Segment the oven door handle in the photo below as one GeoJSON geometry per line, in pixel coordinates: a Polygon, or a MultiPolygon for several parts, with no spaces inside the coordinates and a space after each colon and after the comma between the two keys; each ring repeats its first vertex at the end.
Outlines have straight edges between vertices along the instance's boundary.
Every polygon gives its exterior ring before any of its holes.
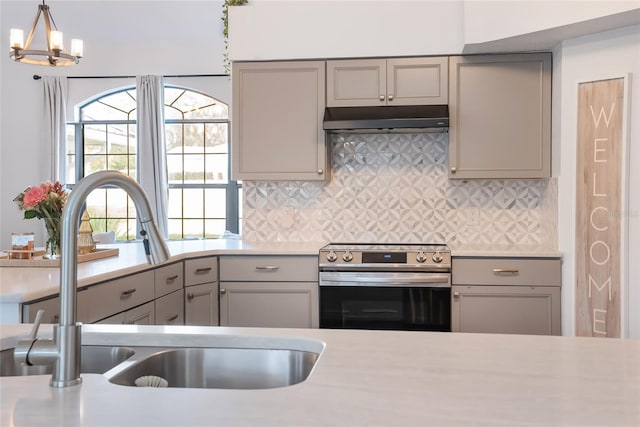
{"type": "Polygon", "coordinates": [[[387,287],[409,287],[440,288],[451,287],[449,274],[435,274],[389,273],[336,272],[320,272],[319,286],[332,286],[387,287]]]}

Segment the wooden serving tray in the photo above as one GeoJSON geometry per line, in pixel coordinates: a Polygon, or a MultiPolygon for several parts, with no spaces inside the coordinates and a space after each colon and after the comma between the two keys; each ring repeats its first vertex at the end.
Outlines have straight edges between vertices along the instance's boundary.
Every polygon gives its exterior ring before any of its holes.
{"type": "MultiPolygon", "coordinates": [[[[59,267],[61,263],[60,259],[51,260],[42,258],[44,250],[36,248],[33,252],[35,255],[30,259],[9,259],[9,253],[14,251],[8,251],[0,252],[0,267],[59,267]]],[[[81,263],[106,258],[116,256],[120,253],[118,248],[106,248],[104,249],[97,249],[90,253],[77,255],[77,262],[81,263]]]]}

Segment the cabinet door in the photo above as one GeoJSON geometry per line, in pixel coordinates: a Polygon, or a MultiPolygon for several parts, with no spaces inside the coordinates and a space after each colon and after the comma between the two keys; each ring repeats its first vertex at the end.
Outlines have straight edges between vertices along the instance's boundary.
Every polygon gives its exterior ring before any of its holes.
{"type": "Polygon", "coordinates": [[[328,156],[322,124],[325,105],[325,63],[321,61],[300,61],[294,62],[236,63],[232,66],[233,103],[232,108],[232,176],[237,180],[323,180],[328,178],[328,156]]]}
{"type": "Polygon", "coordinates": [[[206,283],[185,288],[185,325],[208,326],[217,326],[219,323],[218,283],[206,283]]]}
{"type": "Polygon", "coordinates": [[[228,282],[221,283],[220,296],[220,321],[222,326],[255,327],[315,328],[319,326],[318,303],[318,283],[296,282],[279,283],[275,282],[228,282]]]}
{"type": "Polygon", "coordinates": [[[524,286],[452,286],[452,332],[502,333],[548,335],[560,335],[561,331],[560,322],[560,287],[524,286]]]}
{"type": "Polygon", "coordinates": [[[542,178],[550,176],[551,122],[551,54],[536,54],[463,56],[450,57],[450,76],[449,97],[450,117],[449,140],[449,178],[542,178]]]}
{"type": "Polygon", "coordinates": [[[448,104],[448,57],[429,57],[427,58],[400,58],[387,60],[386,89],[387,105],[421,105],[448,104]]]}
{"type": "Polygon", "coordinates": [[[155,324],[160,325],[184,325],[184,294],[183,290],[178,290],[155,300],[155,324]]]}
{"type": "Polygon", "coordinates": [[[337,60],[327,61],[327,106],[332,107],[357,106],[386,106],[386,59],[365,59],[363,60],[337,60]]]}

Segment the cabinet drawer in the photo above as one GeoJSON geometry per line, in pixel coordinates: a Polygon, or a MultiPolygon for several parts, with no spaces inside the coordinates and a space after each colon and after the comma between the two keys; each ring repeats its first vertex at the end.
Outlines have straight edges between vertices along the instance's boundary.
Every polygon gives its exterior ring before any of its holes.
{"type": "Polygon", "coordinates": [[[155,277],[155,296],[156,298],[178,290],[182,288],[184,283],[183,264],[180,262],[158,268],[154,271],[155,277]]]}
{"type": "MultiPolygon", "coordinates": [[[[83,296],[83,305],[87,307],[87,322],[93,322],[153,300],[154,298],[154,272],[150,270],[145,272],[136,274],[100,284],[90,287],[79,295],[83,296]]],[[[78,302],[80,305],[80,298],[78,302]]]]}
{"type": "Polygon", "coordinates": [[[185,286],[189,286],[203,283],[216,282],[218,278],[217,261],[217,257],[207,257],[205,258],[193,259],[185,261],[185,286]]]}
{"type": "Polygon", "coordinates": [[[155,300],[155,319],[157,325],[184,325],[184,292],[180,290],[166,295],[155,300]]]}
{"type": "Polygon", "coordinates": [[[318,278],[318,260],[317,256],[231,256],[220,258],[220,281],[310,281],[317,282],[318,278]]]}
{"type": "Polygon", "coordinates": [[[457,258],[452,259],[452,284],[457,285],[469,284],[474,285],[528,285],[561,286],[561,259],[526,258],[457,258]]]}

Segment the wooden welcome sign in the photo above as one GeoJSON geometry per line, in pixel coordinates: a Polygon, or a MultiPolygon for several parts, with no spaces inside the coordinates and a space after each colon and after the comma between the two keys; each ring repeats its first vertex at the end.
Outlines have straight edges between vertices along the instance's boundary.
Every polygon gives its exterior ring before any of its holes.
{"type": "Polygon", "coordinates": [[[621,267],[623,246],[621,237],[622,205],[622,171],[624,88],[624,78],[579,83],[578,99],[577,166],[576,279],[576,334],[580,336],[621,337],[621,294],[622,282],[621,267]]]}

